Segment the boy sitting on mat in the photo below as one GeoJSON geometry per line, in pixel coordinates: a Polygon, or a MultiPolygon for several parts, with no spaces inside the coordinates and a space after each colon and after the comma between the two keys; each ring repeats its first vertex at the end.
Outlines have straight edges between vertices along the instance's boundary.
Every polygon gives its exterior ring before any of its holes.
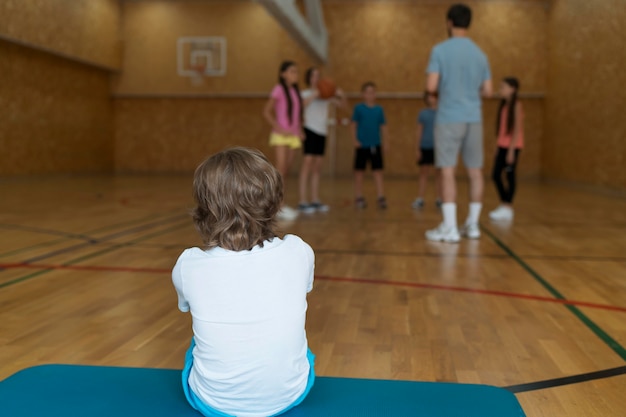
{"type": "Polygon", "coordinates": [[[193,185],[194,196],[197,203],[193,216],[196,227],[203,239],[206,248],[188,248],[181,254],[173,270],[173,282],[177,292],[179,309],[192,315],[193,337],[186,355],[183,373],[183,389],[190,404],[205,416],[269,416],[281,414],[300,403],[307,395],[314,382],[314,356],[308,348],[305,329],[306,295],[312,290],[314,273],[314,254],[310,246],[295,235],[286,235],[282,240],[275,233],[275,218],[283,199],[283,178],[259,151],[245,148],[234,148],[212,155],[196,169],[193,185]]]}

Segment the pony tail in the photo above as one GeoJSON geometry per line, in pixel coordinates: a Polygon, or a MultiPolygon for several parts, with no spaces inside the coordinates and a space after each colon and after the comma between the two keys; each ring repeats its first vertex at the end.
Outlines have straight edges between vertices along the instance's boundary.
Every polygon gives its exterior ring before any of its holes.
{"type": "Polygon", "coordinates": [[[279,77],[279,81],[282,87],[287,100],[287,114],[290,124],[293,123],[292,116],[293,105],[291,96],[288,85],[286,83],[283,77],[279,77]]]}
{"type": "MultiPolygon", "coordinates": [[[[297,84],[295,84],[292,86],[288,86],[285,80],[282,75],[287,69],[296,63],[292,61],[283,61],[279,68],[279,82],[282,87],[287,100],[287,104],[288,118],[290,124],[293,124],[293,118],[292,113],[294,104],[290,92],[290,87],[295,87],[298,94],[298,99],[301,104],[301,100],[297,84]]],[[[300,111],[302,115],[302,104],[300,107],[300,111]]]]}
{"type": "MultiPolygon", "coordinates": [[[[514,91],[508,104],[507,120],[507,124],[506,129],[507,134],[512,135],[514,130],[515,124],[516,107],[517,101],[517,97],[520,86],[519,80],[514,77],[505,77],[503,80],[504,82],[514,89],[514,91]]],[[[502,106],[501,104],[500,111],[501,113],[502,106]]],[[[498,116],[500,118],[500,112],[498,116]]]]}

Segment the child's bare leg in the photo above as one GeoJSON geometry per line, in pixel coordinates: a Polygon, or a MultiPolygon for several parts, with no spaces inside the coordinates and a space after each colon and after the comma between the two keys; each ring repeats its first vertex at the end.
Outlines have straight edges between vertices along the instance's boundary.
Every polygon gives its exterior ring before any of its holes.
{"type": "Polygon", "coordinates": [[[444,203],[456,203],[456,188],[455,171],[455,167],[442,167],[440,170],[441,174],[442,188],[442,198],[444,203]]]}
{"type": "Polygon", "coordinates": [[[355,170],[354,175],[355,182],[354,189],[356,199],[364,197],[363,196],[363,191],[362,186],[363,182],[364,172],[363,170],[355,170]]]}
{"type": "Polygon", "coordinates": [[[294,161],[296,153],[296,149],[288,147],[287,150],[287,172],[288,172],[294,161]]]}
{"type": "Polygon", "coordinates": [[[276,146],[275,149],[276,162],[276,167],[283,179],[283,187],[284,195],[286,195],[287,181],[288,172],[291,165],[293,161],[295,154],[295,150],[286,146],[276,146]]]}
{"type": "Polygon", "coordinates": [[[313,158],[311,178],[311,189],[312,201],[316,202],[320,201],[319,194],[319,186],[323,161],[323,156],[314,156],[313,158]]]}
{"type": "Polygon", "coordinates": [[[275,146],[275,164],[276,168],[279,172],[283,178],[284,182],[288,173],[288,156],[289,148],[286,146],[275,146]]]}
{"type": "Polygon", "coordinates": [[[374,170],[373,173],[374,178],[377,191],[377,195],[380,199],[380,197],[384,197],[383,170],[374,170]]]}
{"type": "Polygon", "coordinates": [[[419,179],[418,197],[423,199],[425,195],[425,192],[429,175],[431,170],[431,166],[425,165],[420,166],[419,179]]]}
{"type": "Polygon", "coordinates": [[[311,174],[311,168],[314,161],[312,155],[305,155],[303,159],[299,177],[299,188],[300,202],[303,203],[307,202],[307,189],[309,178],[311,174]]]}

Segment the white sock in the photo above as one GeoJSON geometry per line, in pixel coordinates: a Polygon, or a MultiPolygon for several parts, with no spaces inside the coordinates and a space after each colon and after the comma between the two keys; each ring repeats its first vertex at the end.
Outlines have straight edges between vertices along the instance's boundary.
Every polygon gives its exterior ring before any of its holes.
{"type": "Polygon", "coordinates": [[[457,228],[456,205],[456,203],[443,203],[441,207],[442,209],[444,226],[449,229],[452,228],[457,228]]]}
{"type": "Polygon", "coordinates": [[[466,222],[466,224],[478,224],[481,211],[482,207],[482,203],[478,202],[471,202],[469,205],[469,213],[466,222]]]}

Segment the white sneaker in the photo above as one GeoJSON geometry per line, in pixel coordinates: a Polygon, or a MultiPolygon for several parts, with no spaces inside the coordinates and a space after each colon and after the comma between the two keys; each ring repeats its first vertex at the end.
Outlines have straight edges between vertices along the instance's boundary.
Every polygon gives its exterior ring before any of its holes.
{"type": "Polygon", "coordinates": [[[327,205],[319,201],[315,201],[310,204],[310,205],[314,210],[315,211],[322,213],[327,213],[330,209],[331,208],[327,205]]]}
{"type": "Polygon", "coordinates": [[[297,208],[298,210],[299,211],[305,214],[310,214],[315,213],[316,209],[315,208],[312,204],[304,203],[300,203],[297,208]]]}
{"type": "Polygon", "coordinates": [[[480,228],[479,228],[478,224],[467,224],[462,228],[461,233],[462,235],[470,239],[476,239],[480,238],[481,234],[480,228]]]}
{"type": "Polygon", "coordinates": [[[298,216],[299,212],[287,206],[283,206],[279,211],[277,214],[277,218],[281,220],[292,221],[290,220],[295,220],[298,216]]]}
{"type": "Polygon", "coordinates": [[[509,207],[503,206],[499,206],[498,208],[490,212],[489,215],[490,219],[495,220],[512,220],[513,218],[513,209],[509,207]]]}
{"type": "Polygon", "coordinates": [[[443,222],[437,228],[426,231],[425,235],[427,240],[434,241],[441,241],[451,243],[456,243],[460,241],[460,236],[457,228],[446,228],[443,222]]]}

